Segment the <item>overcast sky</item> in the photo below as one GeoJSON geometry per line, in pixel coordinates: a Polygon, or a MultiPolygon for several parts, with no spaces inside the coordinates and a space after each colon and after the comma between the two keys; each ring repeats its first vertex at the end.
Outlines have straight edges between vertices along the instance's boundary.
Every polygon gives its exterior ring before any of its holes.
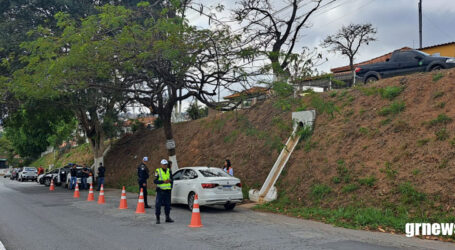
{"type": "MultiPolygon", "coordinates": [[[[342,26],[351,23],[359,24],[372,23],[377,30],[377,41],[367,46],[362,47],[357,57],[356,62],[367,60],[387,53],[405,46],[417,48],[419,44],[418,29],[418,0],[337,0],[314,14],[310,19],[311,27],[302,30],[299,42],[299,48],[306,46],[311,48],[318,47],[322,40],[328,35],[336,33],[342,26]]],[[[455,41],[454,27],[455,23],[455,0],[423,0],[423,46],[427,46],[455,41]]],[[[330,53],[325,49],[319,48],[323,55],[328,58],[328,62],[319,67],[320,71],[330,72],[330,68],[348,65],[348,59],[339,55],[330,53]]],[[[197,2],[210,5],[224,4],[227,10],[218,15],[222,18],[226,18],[230,15],[228,11],[235,7],[234,0],[193,0],[197,2]]],[[[201,26],[207,26],[207,20],[194,13],[188,16],[192,23],[201,26]]],[[[290,1],[284,0],[270,0],[279,10],[290,1]]],[[[300,13],[305,13],[311,5],[306,5],[300,13]]],[[[290,8],[279,15],[285,15],[291,12],[290,8]]],[[[304,0],[299,4],[304,5],[312,0],[304,0]]],[[[325,0],[326,4],[330,0],[325,0]]]]}

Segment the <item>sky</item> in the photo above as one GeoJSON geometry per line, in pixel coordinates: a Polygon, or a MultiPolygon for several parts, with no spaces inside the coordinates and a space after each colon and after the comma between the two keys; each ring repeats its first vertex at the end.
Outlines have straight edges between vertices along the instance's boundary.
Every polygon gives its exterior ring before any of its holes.
{"type": "MultiPolygon", "coordinates": [[[[327,49],[321,48],[320,44],[326,36],[336,33],[343,25],[371,23],[377,30],[376,41],[360,48],[356,62],[364,61],[390,52],[405,46],[415,48],[419,47],[418,24],[418,0],[337,0],[310,17],[310,27],[303,29],[299,38],[297,48],[307,47],[318,49],[328,61],[322,65],[318,67],[318,71],[329,72],[331,68],[348,65],[348,59],[338,54],[331,53],[327,49]]],[[[455,41],[455,34],[453,25],[455,25],[455,0],[423,0],[423,47],[427,46],[455,41]]],[[[227,21],[230,16],[230,10],[237,7],[235,0],[194,0],[194,2],[213,6],[219,3],[225,5],[225,10],[217,15],[222,19],[227,21]]],[[[207,19],[196,13],[191,13],[188,17],[192,24],[202,27],[207,27],[207,19]]],[[[277,10],[281,8],[289,2],[288,0],[270,0],[277,10]]],[[[301,13],[305,13],[311,5],[303,6],[301,13]]],[[[279,15],[285,16],[290,13],[290,8],[279,15]]],[[[304,0],[299,4],[304,5],[312,0],[304,0]]],[[[230,23],[235,29],[238,25],[230,23]]]]}
{"type": "MultiPolygon", "coordinates": [[[[314,48],[328,60],[317,68],[319,72],[330,72],[331,68],[348,65],[348,58],[319,47],[321,43],[327,35],[335,34],[343,25],[371,23],[377,30],[376,41],[362,47],[355,58],[355,62],[365,61],[406,46],[414,48],[419,48],[418,9],[418,0],[337,0],[311,15],[309,21],[310,25],[301,31],[295,52],[299,52],[302,47],[314,48]]],[[[455,41],[454,27],[455,23],[455,0],[423,0],[423,47],[427,46],[455,41]]],[[[202,4],[207,7],[203,9],[207,11],[209,6],[223,5],[225,9],[221,12],[212,11],[220,20],[227,21],[232,20],[232,10],[238,7],[238,0],[193,0],[193,4],[202,4]]],[[[209,27],[207,18],[193,11],[188,11],[187,16],[191,24],[203,28],[209,27]]],[[[289,0],[269,0],[277,11],[289,4],[289,0]]],[[[303,0],[299,3],[304,7],[297,13],[306,13],[311,5],[311,0],[303,0]]],[[[234,30],[238,30],[239,24],[232,22],[226,22],[234,30]]],[[[286,17],[290,12],[290,8],[280,13],[278,17],[286,17]]],[[[183,104],[184,111],[192,100],[186,100],[183,104]]],[[[229,91],[221,91],[221,97],[229,95],[229,91]]],[[[324,0],[323,4],[331,1],[324,0]]],[[[211,21],[212,25],[216,22],[211,21]]]]}

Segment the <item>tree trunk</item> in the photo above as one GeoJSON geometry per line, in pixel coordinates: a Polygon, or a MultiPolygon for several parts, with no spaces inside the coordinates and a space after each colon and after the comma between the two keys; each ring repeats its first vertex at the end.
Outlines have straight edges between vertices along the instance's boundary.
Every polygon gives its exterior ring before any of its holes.
{"type": "Polygon", "coordinates": [[[166,147],[168,151],[168,156],[170,161],[172,161],[172,172],[176,172],[179,169],[176,156],[175,143],[173,136],[171,121],[171,115],[167,116],[163,116],[163,126],[166,139],[166,147]]]}
{"type": "Polygon", "coordinates": [[[89,138],[90,144],[93,152],[94,158],[94,166],[93,170],[94,172],[93,174],[95,179],[97,178],[98,170],[100,162],[101,164],[102,162],[104,166],[104,157],[105,147],[104,143],[105,137],[104,132],[100,126],[96,126],[96,130],[97,130],[93,136],[89,138]]]}
{"type": "Polygon", "coordinates": [[[354,86],[355,84],[355,69],[353,63],[353,58],[350,58],[350,66],[352,78],[351,86],[354,86]]]}

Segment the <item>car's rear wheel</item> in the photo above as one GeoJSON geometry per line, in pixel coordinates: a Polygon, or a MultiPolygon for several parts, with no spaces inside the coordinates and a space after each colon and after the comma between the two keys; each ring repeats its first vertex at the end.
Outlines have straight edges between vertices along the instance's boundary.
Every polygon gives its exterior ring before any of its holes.
{"type": "Polygon", "coordinates": [[[365,84],[371,83],[379,80],[378,79],[376,76],[369,76],[367,79],[366,77],[365,84]]]}
{"type": "Polygon", "coordinates": [[[235,208],[236,204],[234,203],[226,203],[228,204],[224,204],[225,209],[228,210],[233,210],[235,208]]]}
{"type": "Polygon", "coordinates": [[[188,196],[188,207],[191,211],[193,210],[193,206],[194,202],[195,194],[194,192],[190,192],[190,194],[188,196]]]}
{"type": "Polygon", "coordinates": [[[440,65],[436,65],[432,67],[430,71],[438,71],[443,69],[444,68],[440,65]]]}

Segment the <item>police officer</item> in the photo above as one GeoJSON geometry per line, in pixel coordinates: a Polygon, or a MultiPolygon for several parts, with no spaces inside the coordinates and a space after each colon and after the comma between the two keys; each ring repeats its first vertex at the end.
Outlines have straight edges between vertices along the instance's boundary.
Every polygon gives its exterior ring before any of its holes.
{"type": "Polygon", "coordinates": [[[170,213],[172,182],[172,173],[168,166],[168,161],[164,159],[161,162],[161,168],[156,169],[155,174],[155,178],[154,182],[157,186],[156,191],[157,191],[156,202],[155,212],[156,216],[156,224],[160,224],[160,220],[161,208],[162,204],[165,208],[165,214],[166,218],[165,222],[171,223],[175,221],[170,218],[170,213]]]}
{"type": "Polygon", "coordinates": [[[149,170],[146,164],[148,161],[148,157],[143,157],[142,163],[138,166],[138,178],[139,190],[143,187],[144,201],[145,208],[152,208],[148,205],[147,196],[147,180],[149,177],[149,170]]]}

